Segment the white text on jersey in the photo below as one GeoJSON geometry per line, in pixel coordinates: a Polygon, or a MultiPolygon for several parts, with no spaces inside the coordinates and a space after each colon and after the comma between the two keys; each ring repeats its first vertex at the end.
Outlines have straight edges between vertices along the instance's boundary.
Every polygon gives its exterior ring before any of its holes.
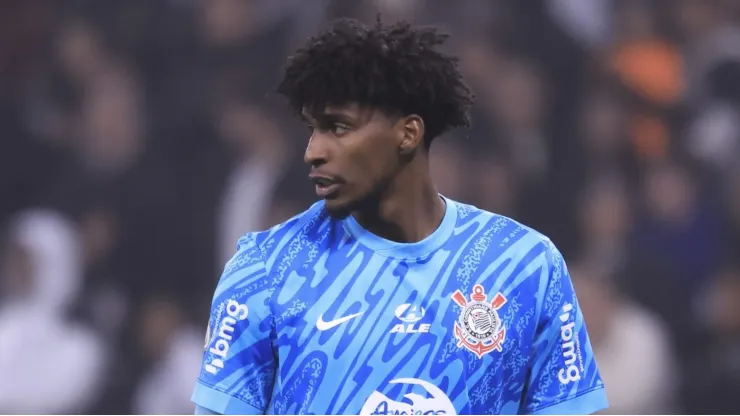
{"type": "Polygon", "coordinates": [[[431,324],[419,324],[421,325],[413,324],[397,324],[389,331],[392,333],[403,333],[407,334],[422,333],[428,333],[430,330],[431,324]]]}
{"type": "Polygon", "coordinates": [[[225,310],[228,316],[224,317],[219,326],[213,346],[209,350],[209,352],[219,357],[214,359],[209,363],[205,363],[205,369],[208,373],[215,374],[224,367],[224,360],[226,359],[234,333],[237,321],[242,321],[248,317],[248,307],[233,300],[227,301],[225,310]]]}
{"type": "Polygon", "coordinates": [[[562,344],[562,354],[566,368],[561,368],[558,372],[558,379],[562,384],[566,384],[580,380],[582,369],[582,361],[580,348],[580,344],[574,330],[575,324],[575,319],[571,319],[571,312],[573,308],[573,304],[567,303],[562,308],[563,313],[559,317],[561,322],[565,324],[560,327],[560,332],[562,344]]]}

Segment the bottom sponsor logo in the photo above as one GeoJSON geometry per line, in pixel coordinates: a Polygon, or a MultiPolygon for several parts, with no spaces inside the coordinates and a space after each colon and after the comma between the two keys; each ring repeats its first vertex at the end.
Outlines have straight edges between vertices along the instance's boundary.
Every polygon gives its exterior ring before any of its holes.
{"type": "Polygon", "coordinates": [[[456,414],[455,408],[444,392],[436,386],[426,381],[413,378],[403,378],[393,380],[388,384],[405,384],[415,386],[419,386],[411,393],[406,394],[398,401],[394,400],[382,393],[377,391],[373,392],[362,407],[360,414],[367,415],[421,415],[456,414]],[[426,394],[420,394],[415,391],[423,392],[426,394]]]}

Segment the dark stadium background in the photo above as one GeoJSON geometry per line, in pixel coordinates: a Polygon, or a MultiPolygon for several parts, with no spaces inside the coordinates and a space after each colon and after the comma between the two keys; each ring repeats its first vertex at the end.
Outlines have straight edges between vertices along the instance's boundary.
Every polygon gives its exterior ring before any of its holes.
{"type": "Polygon", "coordinates": [[[514,218],[549,235],[566,256],[581,301],[612,406],[610,413],[738,413],[740,407],[740,2],[728,0],[354,0],[124,0],[22,0],[0,2],[0,218],[2,242],[0,330],[0,413],[192,413],[189,397],[199,365],[210,298],[222,266],[240,234],[279,223],[315,200],[301,160],[308,133],[272,92],[287,54],[331,18],[350,15],[370,23],[380,10],[384,22],[406,17],[415,23],[441,24],[455,36],[448,47],[456,52],[478,97],[472,129],[451,133],[433,146],[435,176],[443,194],[514,218]],[[27,301],[17,294],[29,288],[39,295],[27,301]]]}

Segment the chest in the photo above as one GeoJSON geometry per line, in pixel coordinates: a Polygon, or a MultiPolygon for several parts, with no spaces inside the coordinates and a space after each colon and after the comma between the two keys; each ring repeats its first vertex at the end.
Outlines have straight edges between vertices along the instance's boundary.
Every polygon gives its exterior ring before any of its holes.
{"type": "Polygon", "coordinates": [[[505,382],[510,382],[509,387],[522,383],[531,352],[535,305],[532,285],[524,280],[517,284],[505,269],[473,270],[445,266],[444,262],[409,263],[385,259],[381,262],[351,265],[335,270],[329,268],[293,271],[273,295],[272,305],[277,334],[275,345],[279,363],[280,397],[288,397],[316,406],[316,400],[296,399],[295,395],[315,394],[319,403],[318,413],[354,412],[366,405],[371,406],[408,404],[407,395],[421,394],[415,401],[444,397],[429,406],[439,409],[449,404],[457,409],[468,408],[476,403],[482,406],[496,396],[503,397],[505,382]],[[403,380],[408,389],[398,385],[398,380],[403,380]]]}

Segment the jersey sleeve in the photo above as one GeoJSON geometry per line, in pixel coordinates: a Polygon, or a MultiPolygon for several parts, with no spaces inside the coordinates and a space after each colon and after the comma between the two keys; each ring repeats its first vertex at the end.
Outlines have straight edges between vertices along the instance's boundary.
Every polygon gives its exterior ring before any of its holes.
{"type": "Polygon", "coordinates": [[[237,252],[227,263],[214,294],[209,319],[201,371],[191,399],[201,411],[205,409],[217,414],[264,414],[270,401],[276,370],[276,353],[273,347],[273,321],[270,311],[271,282],[266,271],[261,252],[252,235],[248,235],[239,240],[237,252]]]}
{"type": "Polygon", "coordinates": [[[546,280],[541,283],[543,287],[539,318],[534,343],[534,357],[525,394],[525,399],[521,413],[532,414],[590,414],[608,407],[603,383],[598,370],[585,324],[564,259],[553,243],[548,240],[546,250],[548,270],[546,280]]]}

